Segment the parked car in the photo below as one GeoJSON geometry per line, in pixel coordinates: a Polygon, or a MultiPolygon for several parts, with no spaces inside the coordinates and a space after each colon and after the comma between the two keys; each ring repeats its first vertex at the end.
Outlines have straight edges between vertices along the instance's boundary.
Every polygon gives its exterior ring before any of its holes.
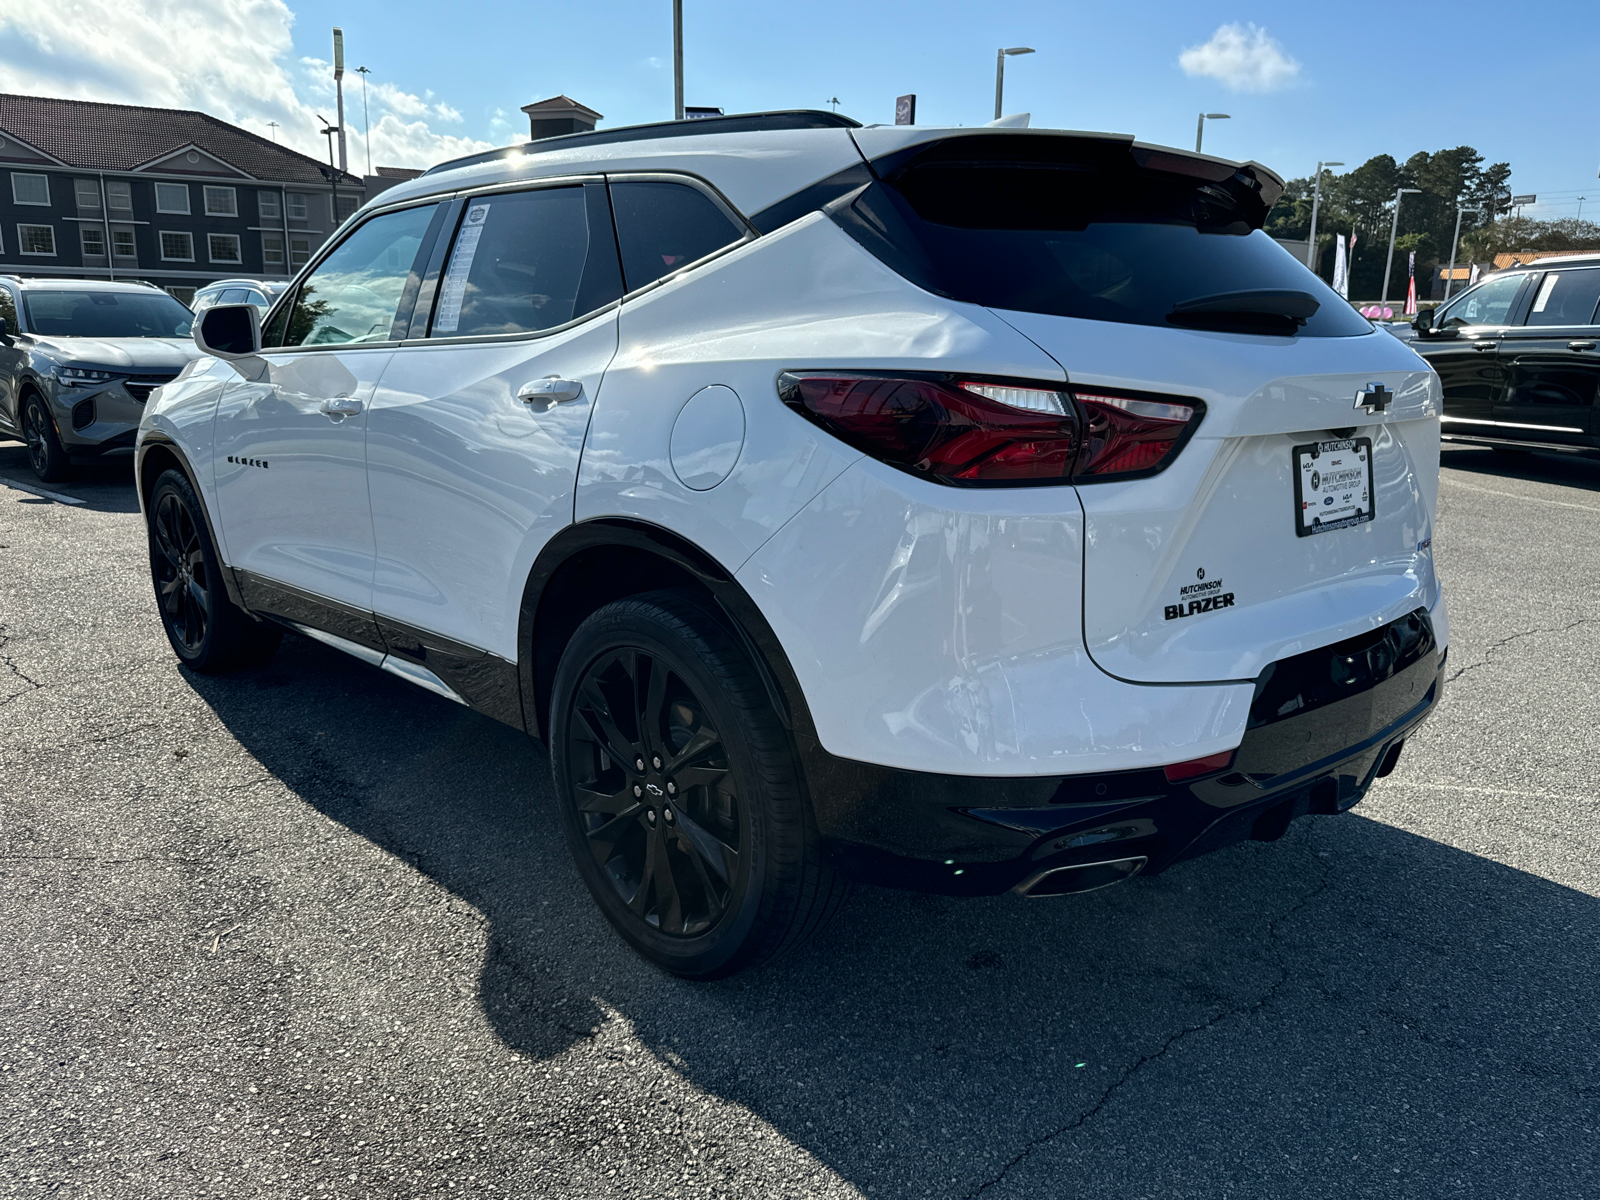
{"type": "Polygon", "coordinates": [[[1446,440],[1485,445],[1504,450],[1542,449],[1584,453],[1600,449],[1600,419],[1595,412],[1600,389],[1600,254],[1536,259],[1522,268],[1499,272],[1431,313],[1418,314],[1414,347],[1440,375],[1444,393],[1443,436],[1446,440]]]}
{"type": "Polygon", "coordinates": [[[270,309],[272,303],[287,287],[287,283],[245,279],[225,279],[206,286],[196,292],[190,307],[197,314],[216,304],[250,304],[256,307],[264,314],[270,309]]]}
{"type": "Polygon", "coordinates": [[[1284,183],[1270,171],[1100,134],[859,125],[828,113],[779,113],[578,134],[447,163],[386,192],[353,220],[270,311],[218,304],[198,320],[196,340],[212,355],[162,391],[140,430],[139,483],[161,616],[178,658],[201,672],[261,661],[288,627],[540,738],[549,746],[563,823],[581,874],[608,920],[639,952],[677,974],[709,978],[766,959],[819,927],[855,878],[952,894],[1058,895],[1103,886],[1241,838],[1276,839],[1298,815],[1345,811],[1394,766],[1406,738],[1439,699],[1448,628],[1431,550],[1438,458],[1438,379],[1410,349],[1372,326],[1259,230],[1284,183]]]}
{"type": "Polygon", "coordinates": [[[132,455],[141,416],[153,389],[168,381],[200,354],[190,337],[191,311],[154,285],[75,279],[27,279],[0,275],[0,432],[26,442],[30,466],[42,481],[56,481],[69,474],[72,458],[132,455]]]}

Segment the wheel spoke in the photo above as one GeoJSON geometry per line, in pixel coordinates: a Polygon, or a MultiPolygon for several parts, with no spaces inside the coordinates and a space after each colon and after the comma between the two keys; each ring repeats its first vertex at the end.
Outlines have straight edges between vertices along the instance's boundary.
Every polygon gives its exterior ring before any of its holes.
{"type": "Polygon", "coordinates": [[[668,760],[663,770],[672,774],[676,778],[682,773],[683,769],[703,757],[720,744],[720,737],[715,730],[706,725],[701,725],[692,735],[684,747],[668,760]]]}
{"type": "Polygon", "coordinates": [[[174,512],[178,507],[176,499],[169,495],[164,497],[156,515],[155,528],[158,544],[162,552],[174,568],[179,567],[184,559],[178,543],[174,512]]]}
{"type": "Polygon", "coordinates": [[[731,884],[737,872],[739,856],[737,850],[723,842],[703,826],[679,810],[675,810],[674,814],[682,839],[682,843],[693,858],[704,862],[720,879],[724,886],[731,884]]]}
{"type": "Polygon", "coordinates": [[[645,694],[639,698],[639,727],[641,739],[649,750],[660,750],[665,748],[665,722],[666,690],[668,671],[664,664],[649,655],[637,655],[640,662],[640,670],[647,675],[644,681],[645,694]]]}
{"type": "Polygon", "coordinates": [[[599,744],[619,767],[631,777],[636,777],[635,761],[639,753],[630,741],[624,737],[616,725],[605,698],[592,676],[583,686],[577,711],[590,733],[593,741],[599,744]]]}
{"type": "Polygon", "coordinates": [[[727,767],[697,766],[674,771],[672,779],[682,789],[697,786],[713,786],[728,773],[727,767]]]}
{"type": "Polygon", "coordinates": [[[574,789],[578,801],[577,806],[581,812],[614,816],[641,807],[640,803],[633,794],[631,786],[626,786],[613,793],[604,792],[586,784],[577,784],[574,789]]]}
{"type": "Polygon", "coordinates": [[[658,842],[654,872],[658,919],[663,932],[680,934],[684,932],[684,919],[683,898],[672,865],[669,843],[664,831],[659,831],[653,840],[658,842]]]}
{"type": "Polygon", "coordinates": [[[586,831],[586,837],[597,862],[603,865],[614,857],[617,844],[639,821],[640,806],[631,810],[620,813],[596,827],[586,831]]]}
{"type": "Polygon", "coordinates": [[[651,831],[647,831],[645,858],[640,872],[637,890],[627,903],[630,910],[637,916],[644,918],[655,883],[660,845],[660,838],[651,831]]]}

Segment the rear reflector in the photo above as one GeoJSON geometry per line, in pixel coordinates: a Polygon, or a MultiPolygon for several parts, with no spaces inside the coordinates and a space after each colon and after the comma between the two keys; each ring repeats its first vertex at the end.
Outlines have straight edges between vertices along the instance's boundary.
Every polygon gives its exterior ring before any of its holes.
{"type": "Polygon", "coordinates": [[[1230,750],[1216,754],[1179,763],[1164,766],[1163,771],[1168,782],[1175,783],[1225,770],[1231,765],[1235,752],[1230,750]]]}
{"type": "Polygon", "coordinates": [[[880,461],[952,486],[1002,486],[1099,481],[1152,473],[1168,465],[1204,412],[1198,401],[1185,402],[1010,381],[845,372],[787,372],[779,378],[779,393],[786,403],[846,443],[880,461]]]}

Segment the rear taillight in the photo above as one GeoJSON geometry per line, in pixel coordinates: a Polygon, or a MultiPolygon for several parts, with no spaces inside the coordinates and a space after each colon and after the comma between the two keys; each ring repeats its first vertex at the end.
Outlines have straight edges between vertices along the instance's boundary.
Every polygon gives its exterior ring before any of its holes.
{"type": "Polygon", "coordinates": [[[779,378],[779,392],[785,402],[856,449],[890,465],[952,485],[1001,486],[1097,481],[1158,471],[1173,457],[1202,414],[1200,404],[1019,382],[969,379],[958,376],[919,376],[834,372],[787,372],[779,378]]]}
{"type": "Polygon", "coordinates": [[[1168,783],[1177,783],[1226,770],[1232,763],[1235,751],[1230,750],[1200,758],[1164,766],[1163,771],[1168,783]]]}

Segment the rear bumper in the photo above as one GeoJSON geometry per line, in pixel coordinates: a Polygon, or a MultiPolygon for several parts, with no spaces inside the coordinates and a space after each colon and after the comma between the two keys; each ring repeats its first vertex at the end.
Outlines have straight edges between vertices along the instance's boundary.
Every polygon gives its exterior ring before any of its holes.
{"type": "Polygon", "coordinates": [[[979,779],[889,771],[831,758],[812,746],[807,765],[818,822],[837,866],[850,876],[877,884],[955,895],[982,895],[1022,889],[1059,868],[1143,859],[1119,874],[1159,872],[1174,863],[1249,838],[1274,841],[1300,815],[1343,812],[1361,800],[1376,778],[1393,769],[1404,740],[1427,717],[1442,696],[1445,655],[1426,612],[1418,611],[1366,636],[1272,664],[1257,682],[1249,727],[1227,769],[1189,782],[1169,784],[1162,769],[1031,779],[979,779]]]}

